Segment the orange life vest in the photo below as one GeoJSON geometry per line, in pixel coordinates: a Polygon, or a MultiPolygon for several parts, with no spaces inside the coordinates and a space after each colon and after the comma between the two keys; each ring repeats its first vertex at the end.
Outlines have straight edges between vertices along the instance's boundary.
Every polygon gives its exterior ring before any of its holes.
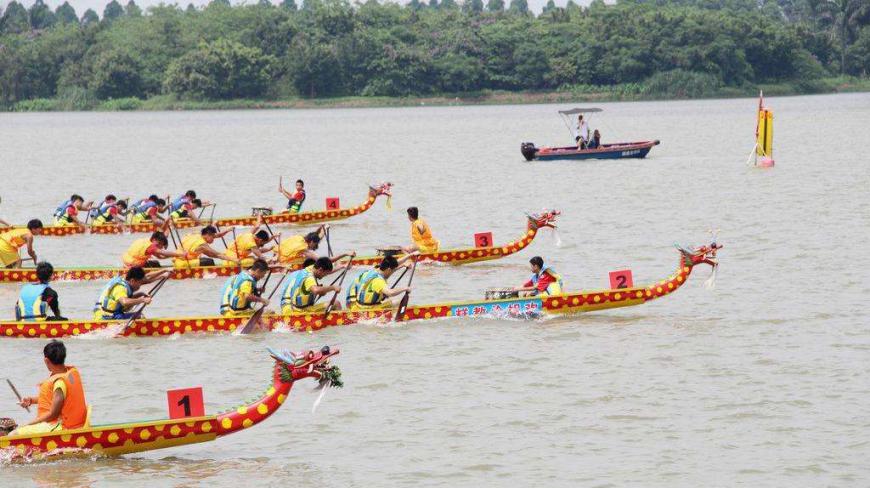
{"type": "Polygon", "coordinates": [[[144,266],[151,256],[147,251],[152,245],[150,238],[141,238],[134,242],[123,255],[122,260],[126,267],[144,266]]]}
{"type": "Polygon", "coordinates": [[[87,406],[80,375],[77,369],[73,366],[67,366],[66,372],[52,375],[40,385],[38,401],[38,416],[50,411],[53,402],[54,384],[57,380],[63,381],[66,388],[66,394],[63,406],[60,413],[60,418],[63,429],[69,430],[82,427],[85,423],[87,415],[87,406]]]}
{"type": "Polygon", "coordinates": [[[428,251],[430,252],[438,250],[440,242],[433,237],[430,227],[422,218],[419,218],[411,223],[411,237],[413,242],[424,252],[428,251]],[[423,227],[421,232],[418,227],[423,227]]]}

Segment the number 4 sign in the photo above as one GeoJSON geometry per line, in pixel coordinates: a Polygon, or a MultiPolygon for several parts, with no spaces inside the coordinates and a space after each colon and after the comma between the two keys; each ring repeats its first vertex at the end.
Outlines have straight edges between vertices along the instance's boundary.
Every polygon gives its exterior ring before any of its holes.
{"type": "Polygon", "coordinates": [[[631,270],[620,270],[616,271],[609,272],[610,284],[611,289],[629,288],[633,287],[633,281],[632,274],[631,270]]]}
{"type": "Polygon", "coordinates": [[[168,390],[167,395],[169,415],[170,419],[176,419],[190,417],[200,417],[205,415],[202,389],[200,386],[191,388],[168,390]]]}
{"type": "Polygon", "coordinates": [[[492,232],[486,232],[484,233],[476,233],[474,236],[475,246],[480,248],[481,247],[492,247],[493,243],[492,232]]]}
{"type": "Polygon", "coordinates": [[[340,207],[340,203],[339,198],[335,197],[331,197],[326,199],[326,206],[327,210],[338,210],[340,207]]]}

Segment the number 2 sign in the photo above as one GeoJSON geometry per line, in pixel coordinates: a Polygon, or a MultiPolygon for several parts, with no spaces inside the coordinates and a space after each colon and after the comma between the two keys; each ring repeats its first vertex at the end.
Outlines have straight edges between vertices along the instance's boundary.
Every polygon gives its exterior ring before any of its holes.
{"type": "Polygon", "coordinates": [[[169,415],[170,419],[176,419],[190,417],[199,417],[205,415],[204,410],[203,394],[201,386],[191,388],[168,390],[167,395],[169,415]]]}
{"type": "Polygon", "coordinates": [[[613,271],[609,273],[610,283],[611,290],[612,289],[629,288],[633,287],[633,279],[631,270],[619,270],[617,271],[613,271]]]}
{"type": "Polygon", "coordinates": [[[484,233],[476,233],[474,236],[475,246],[480,248],[481,247],[492,247],[493,243],[492,232],[486,232],[484,233]]]}
{"type": "Polygon", "coordinates": [[[338,210],[340,207],[340,203],[339,198],[335,197],[331,197],[326,199],[326,209],[329,210],[338,210]]]}

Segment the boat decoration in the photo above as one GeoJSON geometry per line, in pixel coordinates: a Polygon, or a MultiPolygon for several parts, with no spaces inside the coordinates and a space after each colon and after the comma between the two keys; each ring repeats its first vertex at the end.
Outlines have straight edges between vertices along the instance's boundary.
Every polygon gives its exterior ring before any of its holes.
{"type": "MultiPolygon", "coordinates": [[[[406,321],[475,316],[528,318],[549,315],[563,315],[639,305],[669,295],[684,285],[696,265],[700,264],[717,265],[716,253],[723,246],[714,243],[691,250],[678,248],[680,255],[677,270],[667,278],[644,286],[595,290],[584,290],[549,296],[514,297],[491,300],[478,300],[433,304],[409,305],[401,320],[406,321]]],[[[80,320],[61,322],[28,322],[0,321],[0,338],[50,338],[74,336],[108,330],[107,336],[169,336],[177,334],[196,333],[233,332],[247,322],[247,317],[228,317],[212,316],[204,317],[138,319],[125,329],[123,321],[104,321],[80,320]]],[[[361,322],[386,321],[395,320],[395,308],[380,307],[362,311],[344,310],[325,313],[264,314],[260,322],[260,328],[312,332],[328,327],[352,325],[361,322]]]]}
{"type": "MultiPolygon", "coordinates": [[[[661,143],[658,139],[649,141],[631,142],[621,142],[605,144],[592,148],[580,147],[576,144],[562,147],[537,147],[533,142],[522,142],[521,147],[521,152],[526,161],[539,160],[555,160],[610,159],[645,158],[653,147],[661,143]]],[[[558,112],[572,138],[579,143],[579,128],[572,129],[572,116],[582,114],[588,118],[588,114],[603,112],[601,108],[575,108],[567,110],[562,110],[558,112]]]]}
{"type": "MultiPolygon", "coordinates": [[[[388,198],[388,208],[391,195],[392,183],[384,183],[377,186],[370,186],[366,201],[361,204],[351,208],[340,208],[319,210],[295,213],[285,212],[263,215],[264,222],[268,224],[315,224],[345,219],[364,213],[372,207],[378,197],[383,195],[388,198]]],[[[51,236],[58,237],[85,234],[102,234],[151,233],[163,229],[158,225],[151,223],[127,224],[113,224],[83,226],[69,225],[47,225],[43,227],[42,236],[51,236]]],[[[197,221],[189,218],[173,219],[173,226],[180,229],[191,228],[211,223],[220,227],[235,226],[254,226],[257,222],[260,215],[257,211],[257,215],[218,219],[214,221],[203,220],[197,221]]]]}
{"type": "Polygon", "coordinates": [[[16,461],[42,460],[72,457],[115,456],[212,441],[249,428],[267,419],[285,403],[292,387],[297,381],[312,378],[320,382],[322,387],[342,387],[340,370],[330,363],[330,358],[338,354],[339,350],[324,346],[321,350],[295,354],[268,350],[275,362],[272,370],[271,384],[267,390],[258,400],[218,414],[192,417],[100,425],[91,425],[88,421],[83,428],[22,436],[0,436],[0,458],[16,461]]]}
{"type": "MultiPolygon", "coordinates": [[[[518,252],[526,247],[533,241],[539,230],[544,227],[555,228],[555,221],[560,212],[556,211],[546,211],[537,215],[527,215],[527,228],[525,234],[515,241],[499,246],[468,248],[459,248],[421,254],[417,260],[444,263],[458,265],[501,258],[518,252]]],[[[56,267],[53,277],[53,281],[78,281],[107,280],[125,273],[124,267],[92,267],[70,268],[56,267]]],[[[214,266],[194,266],[174,267],[169,279],[199,279],[232,276],[240,270],[237,265],[216,265],[214,266]]],[[[35,268],[0,268],[0,282],[33,282],[37,281],[35,268]]],[[[354,265],[375,265],[381,261],[382,256],[358,256],[353,258],[354,265]]],[[[301,268],[300,264],[288,266],[288,272],[301,268]]]]}
{"type": "Polygon", "coordinates": [[[774,167],[775,163],[773,157],[773,114],[772,110],[764,106],[763,97],[763,92],[760,91],[759,98],[759,103],[757,113],[756,138],[755,146],[750,154],[747,164],[750,162],[756,167],[767,168],[774,167]]]}

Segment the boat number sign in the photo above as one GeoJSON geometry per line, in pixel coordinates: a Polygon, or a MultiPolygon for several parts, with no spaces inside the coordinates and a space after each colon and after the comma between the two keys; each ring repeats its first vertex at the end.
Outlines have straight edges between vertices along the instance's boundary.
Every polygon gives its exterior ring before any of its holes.
{"type": "Polygon", "coordinates": [[[340,203],[339,198],[335,197],[331,197],[326,199],[326,209],[329,210],[338,210],[340,207],[340,203]]]}
{"type": "Polygon", "coordinates": [[[633,279],[631,270],[627,269],[625,270],[621,270],[613,271],[609,273],[610,285],[610,289],[633,288],[633,279]]]}
{"type": "Polygon", "coordinates": [[[167,395],[169,415],[170,419],[177,419],[189,417],[200,417],[205,415],[202,387],[189,388],[170,390],[167,391],[167,395]]]}
{"type": "Polygon", "coordinates": [[[459,317],[478,316],[489,316],[499,318],[515,318],[534,317],[540,315],[542,308],[542,301],[537,298],[531,298],[504,302],[485,302],[453,306],[451,310],[453,316],[459,317]]]}
{"type": "Polygon", "coordinates": [[[492,232],[485,232],[483,233],[476,233],[474,236],[475,247],[481,248],[484,247],[492,247],[493,243],[492,232]]]}

